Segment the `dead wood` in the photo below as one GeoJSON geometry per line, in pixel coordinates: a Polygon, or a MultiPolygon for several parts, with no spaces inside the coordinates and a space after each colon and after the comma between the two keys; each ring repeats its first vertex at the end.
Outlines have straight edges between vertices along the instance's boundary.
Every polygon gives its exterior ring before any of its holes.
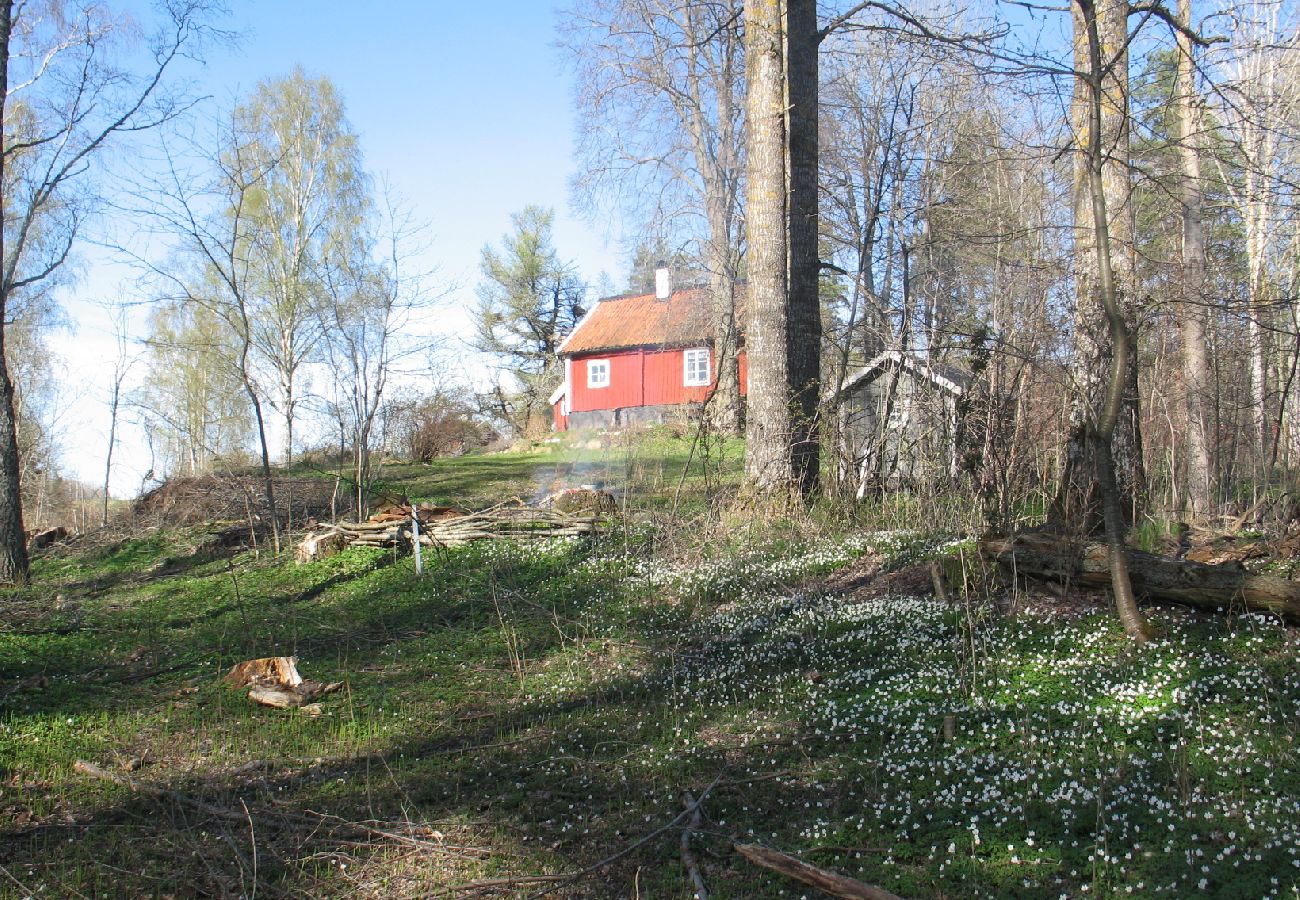
{"type": "Polygon", "coordinates": [[[55,526],[49,528],[28,532],[28,550],[34,550],[46,548],[58,542],[66,540],[70,535],[68,529],[62,526],[55,526]]]}
{"type": "Polygon", "coordinates": [[[496,890],[507,887],[547,883],[563,881],[571,876],[565,875],[527,875],[521,876],[490,878],[453,886],[447,890],[456,893],[472,893],[496,890]]]}
{"type": "Polygon", "coordinates": [[[247,661],[234,665],[224,678],[233,688],[249,687],[248,698],[258,704],[279,709],[300,708],[307,712],[313,712],[310,707],[315,700],[324,695],[340,690],[343,682],[325,683],[303,679],[297,670],[295,657],[266,657],[247,661]]]}
{"type": "Polygon", "coordinates": [[[303,564],[333,556],[340,552],[348,546],[350,539],[349,535],[341,530],[332,529],[321,533],[308,534],[297,546],[295,556],[297,563],[303,564]]]}
{"type": "Polygon", "coordinates": [[[75,771],[125,787],[132,791],[157,799],[169,799],[188,806],[213,817],[236,821],[243,823],[246,819],[246,814],[242,811],[218,807],[174,791],[153,786],[121,774],[115,773],[83,760],[77,760],[72,767],[75,771]]]}
{"type": "MultiPolygon", "coordinates": [[[[595,532],[604,520],[599,515],[567,513],[558,509],[539,509],[531,506],[502,506],[468,515],[449,507],[417,507],[420,523],[420,544],[437,547],[456,547],[475,540],[571,537],[595,532]]],[[[341,534],[350,546],[409,548],[415,542],[411,526],[412,509],[408,506],[394,508],[360,523],[340,523],[324,531],[308,534],[300,545],[300,560],[311,559],[317,543],[334,534],[341,534]]]]}
{"type": "MultiPolygon", "coordinates": [[[[1126,555],[1135,591],[1145,599],[1172,602],[1214,611],[1243,606],[1247,609],[1274,613],[1292,622],[1300,621],[1300,584],[1275,575],[1249,573],[1239,564],[1211,565],[1128,550],[1126,555]]],[[[979,545],[981,554],[1015,575],[1068,583],[1089,588],[1103,588],[1110,584],[1108,550],[1104,544],[1090,544],[1059,535],[1046,533],[1026,533],[1007,537],[985,538],[979,545]]]]}
{"type": "Polygon", "coordinates": [[[708,900],[709,895],[700,871],[690,847],[690,841],[692,833],[699,828],[701,821],[701,811],[700,806],[688,791],[683,795],[683,802],[686,809],[691,812],[691,816],[683,829],[680,840],[680,848],[682,860],[692,881],[696,900],[708,900]]]}
{"type": "MultiPolygon", "coordinates": [[[[260,528],[271,518],[263,496],[261,475],[214,474],[201,476],[173,478],[142,495],[133,503],[132,512],[137,519],[153,520],[165,524],[194,524],[218,520],[241,521],[247,523],[251,516],[260,528]]],[[[323,519],[330,516],[333,483],[327,479],[304,477],[281,477],[273,479],[279,520],[305,521],[312,518],[323,519]]]]}
{"type": "Polygon", "coordinates": [[[236,688],[252,685],[270,685],[291,687],[302,684],[303,680],[296,668],[296,657],[279,656],[248,660],[234,665],[225,677],[227,683],[236,688]]]}
{"type": "Polygon", "coordinates": [[[833,896],[855,900],[902,900],[898,896],[885,890],[848,877],[813,866],[787,854],[756,845],[736,843],[732,846],[741,855],[754,864],[774,871],[819,889],[833,896]]]}
{"type": "Polygon", "coordinates": [[[721,773],[702,792],[697,800],[667,823],[644,835],[621,850],[573,874],[565,876],[551,887],[542,890],[530,895],[530,900],[545,896],[604,869],[677,826],[693,815],[711,792],[721,781],[721,773]]]}
{"type": "Polygon", "coordinates": [[[269,707],[285,709],[290,708],[303,708],[306,712],[308,706],[312,705],[314,701],[325,694],[335,692],[341,688],[342,682],[328,684],[312,681],[305,681],[293,687],[256,685],[249,690],[248,697],[256,703],[269,707]]]}

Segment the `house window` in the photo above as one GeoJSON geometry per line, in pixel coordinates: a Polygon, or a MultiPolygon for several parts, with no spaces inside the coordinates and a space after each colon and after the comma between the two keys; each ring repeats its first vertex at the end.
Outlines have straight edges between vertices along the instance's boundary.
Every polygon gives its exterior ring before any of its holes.
{"type": "Polygon", "coordinates": [[[710,384],[710,352],[708,348],[689,349],[684,352],[684,386],[706,386],[710,384]]]}
{"type": "Polygon", "coordinates": [[[587,382],[589,388],[601,388],[608,387],[610,383],[610,367],[608,359],[595,359],[587,361],[587,382]]]}

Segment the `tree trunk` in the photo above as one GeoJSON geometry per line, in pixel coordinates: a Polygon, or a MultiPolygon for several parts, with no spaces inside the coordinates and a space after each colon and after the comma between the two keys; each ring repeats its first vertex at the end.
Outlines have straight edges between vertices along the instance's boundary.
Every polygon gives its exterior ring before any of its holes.
{"type": "MultiPolygon", "coordinates": [[[[14,399],[14,386],[9,373],[5,350],[5,324],[8,320],[9,280],[7,274],[11,268],[5,264],[4,232],[0,229],[0,264],[5,274],[0,277],[0,583],[25,584],[29,581],[29,565],[23,521],[21,493],[21,470],[14,399]]],[[[8,87],[7,78],[12,24],[13,0],[0,0],[0,123],[3,123],[8,87]]],[[[5,183],[3,141],[0,137],[0,187],[5,183]]]]}
{"type": "Polygon", "coordinates": [[[1095,99],[1088,77],[1077,77],[1072,105],[1072,122],[1079,150],[1075,159],[1075,218],[1076,310],[1074,334],[1075,378],[1064,467],[1050,519],[1061,528],[1082,533],[1097,533],[1105,527],[1100,492],[1102,459],[1093,425],[1099,420],[1108,389],[1108,372],[1117,349],[1101,300],[1097,265],[1099,233],[1106,233],[1115,298],[1125,320],[1126,336],[1123,393],[1110,450],[1124,523],[1131,524],[1144,508],[1145,485],[1138,411],[1136,346],[1132,328],[1135,285],[1133,236],[1134,224],[1129,167],[1128,66],[1126,49],[1128,0],[1091,0],[1074,4],[1075,69],[1080,73],[1090,73],[1099,82],[1095,99]],[[1089,147],[1095,144],[1101,157],[1101,189],[1110,220],[1096,223],[1089,147]],[[1096,69],[1090,51],[1088,19],[1094,24],[1098,43],[1096,69]]]}
{"type": "MultiPolygon", "coordinates": [[[[1097,290],[1108,327],[1110,368],[1099,418],[1084,425],[1092,432],[1099,465],[1097,477],[1110,562],[1111,585],[1117,614],[1128,635],[1140,643],[1150,639],[1150,630],[1136,603],[1125,553],[1126,524],[1121,506],[1121,481],[1117,474],[1115,434],[1127,410],[1129,380],[1132,369],[1131,336],[1121,304],[1112,255],[1102,138],[1106,107],[1105,92],[1108,83],[1103,54],[1104,48],[1122,46],[1127,34],[1126,15],[1117,17],[1111,8],[1106,42],[1101,39],[1098,11],[1092,0],[1075,0],[1085,25],[1088,65],[1084,72],[1089,91],[1089,124],[1086,157],[1095,247],[1097,290]]],[[[1127,10],[1127,1],[1117,4],[1127,10]]]]}
{"type": "Polygon", "coordinates": [[[253,407],[259,440],[263,481],[264,498],[268,507],[268,516],[272,527],[273,551],[277,556],[280,551],[280,543],[278,515],[263,412],[261,403],[247,370],[245,361],[241,366],[240,374],[247,394],[253,407]]]}
{"type": "Polygon", "coordinates": [[[101,521],[101,527],[107,526],[109,517],[109,504],[111,469],[116,437],[116,431],[122,382],[123,376],[119,370],[115,375],[110,404],[110,428],[107,447],[101,521]]]}
{"type": "Polygon", "coordinates": [[[787,133],[789,174],[789,297],[786,341],[792,412],[791,417],[794,476],[805,498],[816,489],[819,472],[818,410],[819,406],[822,320],[819,298],[818,207],[818,33],[815,0],[788,0],[786,16],[787,133]]]}
{"type": "Polygon", "coordinates": [[[744,5],[747,88],[747,165],[748,325],[747,344],[749,383],[747,420],[746,479],[761,494],[789,496],[798,486],[793,483],[792,432],[787,353],[787,209],[783,18],[782,0],[752,0],[744,5]]]}
{"type": "MultiPolygon", "coordinates": [[[[1182,190],[1183,245],[1182,250],[1182,308],[1180,318],[1184,379],[1184,403],[1187,431],[1185,445],[1187,476],[1187,498],[1192,516],[1198,518],[1208,515],[1212,499],[1209,427],[1206,410],[1210,374],[1206,342],[1205,245],[1203,215],[1203,192],[1200,167],[1200,119],[1195,87],[1195,62],[1191,38],[1180,32],[1177,37],[1179,47],[1178,70],[1178,122],[1183,181],[1182,190]]],[[[1179,18],[1188,25],[1192,21],[1190,0],[1179,0],[1179,18]]]]}

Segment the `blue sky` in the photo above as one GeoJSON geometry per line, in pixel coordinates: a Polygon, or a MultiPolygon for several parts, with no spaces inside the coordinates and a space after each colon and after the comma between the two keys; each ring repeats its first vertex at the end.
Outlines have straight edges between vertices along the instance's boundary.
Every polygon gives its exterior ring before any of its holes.
{"type": "MultiPolygon", "coordinates": [[[[288,73],[295,65],[333,80],[345,99],[349,120],[359,134],[368,169],[387,180],[418,217],[429,224],[430,250],[421,267],[437,269],[437,284],[450,290],[439,315],[450,331],[464,331],[477,280],[479,253],[486,243],[497,243],[510,226],[510,214],[532,203],[556,208],[556,248],[592,284],[605,271],[621,286],[626,265],[618,241],[576,219],[567,208],[573,134],[571,82],[555,44],[557,11],[550,4],[521,1],[477,4],[434,0],[388,0],[368,6],[323,0],[235,0],[225,26],[240,34],[237,48],[211,50],[206,65],[188,70],[199,93],[210,96],[208,110],[227,107],[261,80],[288,73]]],[[[61,424],[65,471],[93,483],[102,480],[103,453],[108,431],[106,400],[115,349],[108,317],[86,300],[132,295],[133,272],[106,264],[91,250],[84,278],[64,299],[74,330],[57,337],[54,348],[76,371],[77,386],[68,392],[61,424]]],[[[128,432],[119,448],[120,469],[115,463],[115,495],[135,490],[146,462],[139,437],[128,432]]]]}
{"type": "Polygon", "coordinates": [[[556,9],[544,2],[461,3],[444,0],[382,2],[359,14],[357,4],[299,0],[267,0],[236,4],[231,23],[243,36],[238,50],[215,54],[203,74],[202,89],[226,105],[234,95],[249,92],[260,79],[286,73],[295,65],[332,79],[341,91],[372,172],[385,175],[431,227],[443,276],[463,284],[476,279],[479,249],[509,229],[509,214],[532,202],[552,206],[557,210],[556,244],[564,258],[573,260],[591,281],[606,269],[620,283],[623,267],[620,249],[569,215],[567,206],[572,138],[572,87],[555,42],[556,9]]]}

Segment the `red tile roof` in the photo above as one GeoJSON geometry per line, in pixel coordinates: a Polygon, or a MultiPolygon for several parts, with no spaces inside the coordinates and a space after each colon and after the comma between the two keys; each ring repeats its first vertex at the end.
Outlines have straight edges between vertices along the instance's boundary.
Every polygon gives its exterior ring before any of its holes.
{"type": "Polygon", "coordinates": [[[674,291],[668,300],[657,300],[653,294],[611,297],[598,302],[560,347],[559,352],[566,355],[637,347],[689,347],[712,343],[713,333],[708,292],[705,288],[695,287],[674,291]]]}

